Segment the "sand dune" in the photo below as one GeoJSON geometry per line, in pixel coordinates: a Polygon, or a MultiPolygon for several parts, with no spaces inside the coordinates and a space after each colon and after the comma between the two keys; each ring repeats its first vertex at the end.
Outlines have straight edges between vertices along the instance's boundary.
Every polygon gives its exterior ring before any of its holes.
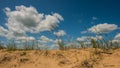
{"type": "Polygon", "coordinates": [[[66,51],[62,50],[37,50],[21,51],[14,51],[0,50],[0,68],[120,68],[120,49],[112,50],[102,51],[104,50],[98,50],[98,54],[94,53],[94,49],[86,48],[88,49],[76,49],[64,50],[66,51]]]}

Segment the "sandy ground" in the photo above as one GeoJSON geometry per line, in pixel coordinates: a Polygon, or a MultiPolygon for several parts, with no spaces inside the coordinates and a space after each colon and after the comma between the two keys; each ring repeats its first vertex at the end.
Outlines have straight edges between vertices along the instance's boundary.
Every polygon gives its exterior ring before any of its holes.
{"type": "Polygon", "coordinates": [[[72,49],[64,51],[58,50],[48,50],[50,51],[43,50],[39,51],[35,50],[23,51],[14,51],[0,50],[0,68],[120,68],[120,49],[112,50],[102,51],[104,50],[98,50],[97,54],[96,52],[95,54],[94,49],[90,49],[89,48],[85,49],[72,49]]]}

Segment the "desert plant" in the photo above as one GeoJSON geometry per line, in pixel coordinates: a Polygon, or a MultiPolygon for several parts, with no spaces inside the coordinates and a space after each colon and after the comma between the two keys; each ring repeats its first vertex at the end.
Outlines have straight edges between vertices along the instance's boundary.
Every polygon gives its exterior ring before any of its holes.
{"type": "Polygon", "coordinates": [[[9,43],[6,48],[8,49],[6,50],[12,51],[13,49],[13,51],[16,50],[17,50],[17,46],[14,40],[12,41],[14,42],[9,43]]]}
{"type": "Polygon", "coordinates": [[[25,62],[30,60],[27,58],[20,58],[19,61],[24,63],[25,62]]]}
{"type": "Polygon", "coordinates": [[[91,41],[93,48],[97,48],[97,44],[95,40],[93,39],[91,39],[91,41]]]}
{"type": "Polygon", "coordinates": [[[77,41],[81,47],[81,48],[85,48],[85,43],[84,45],[85,41],[77,41]]]}
{"type": "Polygon", "coordinates": [[[1,42],[0,43],[0,49],[5,49],[5,48],[1,42]]]}
{"type": "Polygon", "coordinates": [[[28,41],[26,39],[26,43],[25,41],[23,48],[25,50],[33,50],[33,46],[30,46],[28,41]]]}
{"type": "Polygon", "coordinates": [[[64,45],[63,41],[59,41],[57,42],[59,46],[59,50],[64,50],[65,48],[64,49],[64,45]]]}
{"type": "Polygon", "coordinates": [[[27,54],[24,50],[24,52],[20,53],[20,56],[25,56],[27,54]]]}
{"type": "Polygon", "coordinates": [[[98,46],[95,40],[93,39],[91,39],[91,43],[93,47],[94,49],[95,47],[95,49],[94,53],[97,54],[98,54],[97,46],[98,48],[98,46]]]}
{"type": "Polygon", "coordinates": [[[0,44],[0,49],[4,49],[5,47],[1,45],[0,44]]]}
{"type": "Polygon", "coordinates": [[[89,60],[84,60],[81,65],[82,66],[86,68],[93,68],[93,64],[90,64],[89,60]]]}
{"type": "Polygon", "coordinates": [[[115,49],[119,48],[119,43],[117,42],[113,43],[115,44],[115,49]]]}

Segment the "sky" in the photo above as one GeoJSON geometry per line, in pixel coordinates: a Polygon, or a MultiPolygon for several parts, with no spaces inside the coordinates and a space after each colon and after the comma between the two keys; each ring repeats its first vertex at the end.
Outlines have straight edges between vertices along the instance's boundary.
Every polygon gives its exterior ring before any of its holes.
{"type": "Polygon", "coordinates": [[[25,36],[37,39],[41,38],[41,36],[44,36],[53,39],[57,38],[54,36],[60,36],[66,38],[69,36],[75,39],[79,37],[86,36],[94,36],[99,33],[106,34],[110,35],[108,36],[110,37],[114,37],[118,34],[119,36],[120,30],[120,1],[118,0],[0,0],[0,27],[1,25],[0,32],[1,32],[0,35],[1,36],[0,40],[4,40],[14,38],[21,39],[19,38],[25,36]],[[45,24],[38,24],[42,22],[48,22],[45,24]],[[51,25],[55,27],[56,28],[52,29],[51,25]],[[23,14],[25,16],[20,16],[23,14]],[[32,8],[30,11],[29,8],[32,8]],[[30,12],[33,11],[33,13],[30,12]],[[36,17],[33,16],[36,15],[36,17]],[[19,36],[19,37],[17,36],[18,34],[19,36]],[[15,7],[17,6],[18,8],[15,7]],[[21,12],[23,11],[24,13],[21,12]],[[18,13],[20,12],[21,14],[18,13]],[[28,17],[27,15],[28,12],[28,17]],[[21,27],[19,26],[22,25],[21,27]],[[14,34],[16,33],[17,35],[14,34]]]}

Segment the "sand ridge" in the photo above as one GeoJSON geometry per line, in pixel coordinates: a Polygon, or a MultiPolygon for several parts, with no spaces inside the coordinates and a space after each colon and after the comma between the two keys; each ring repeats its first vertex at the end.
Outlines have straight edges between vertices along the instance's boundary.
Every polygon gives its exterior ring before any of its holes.
{"type": "Polygon", "coordinates": [[[99,50],[100,53],[98,54],[94,54],[94,49],[87,48],[85,49],[76,49],[64,50],[66,51],[62,50],[36,50],[20,51],[18,50],[14,51],[0,50],[0,68],[120,68],[120,49],[105,51],[99,50]]]}

